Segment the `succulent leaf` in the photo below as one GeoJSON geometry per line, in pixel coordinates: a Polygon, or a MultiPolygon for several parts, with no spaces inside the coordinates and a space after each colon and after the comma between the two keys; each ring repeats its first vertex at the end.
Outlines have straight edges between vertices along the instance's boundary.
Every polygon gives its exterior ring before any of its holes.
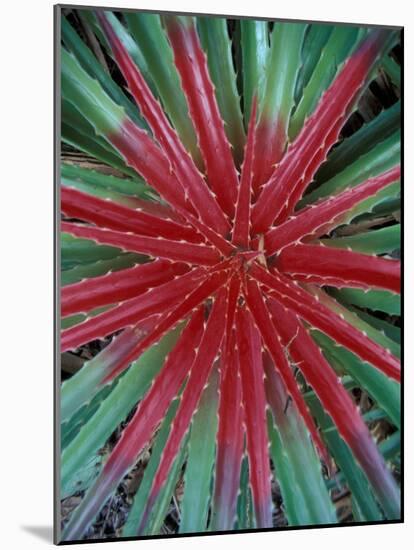
{"type": "Polygon", "coordinates": [[[232,44],[228,32],[226,20],[208,17],[203,17],[198,20],[198,27],[201,41],[203,48],[206,53],[210,75],[215,88],[216,97],[225,126],[226,135],[232,146],[234,158],[237,166],[242,163],[245,138],[239,95],[236,84],[236,77],[232,57],[232,44]]]}
{"type": "Polygon", "coordinates": [[[271,473],[268,452],[268,437],[266,427],[266,400],[263,376],[262,351],[262,341],[261,336],[254,324],[250,312],[239,308],[237,314],[237,329],[240,373],[242,392],[242,398],[246,428],[246,440],[250,479],[256,523],[257,527],[272,527],[271,473]]]}
{"type": "Polygon", "coordinates": [[[372,231],[363,232],[353,235],[335,238],[324,239],[320,242],[325,245],[337,248],[343,248],[367,254],[381,254],[390,253],[400,248],[400,225],[397,224],[372,231]]]}
{"type": "Polygon", "coordinates": [[[230,144],[227,139],[214,92],[214,87],[209,76],[206,59],[206,55],[202,49],[193,20],[189,17],[175,17],[165,16],[165,23],[169,39],[174,52],[174,60],[181,78],[182,87],[186,97],[189,109],[198,138],[206,169],[209,183],[220,205],[226,214],[233,215],[238,184],[237,173],[232,156],[230,144]],[[221,155],[216,155],[219,150],[221,155]]]}
{"type": "Polygon", "coordinates": [[[254,95],[257,94],[259,103],[261,104],[266,83],[266,69],[269,52],[269,33],[267,21],[256,21],[249,19],[245,19],[240,21],[241,34],[240,39],[242,47],[243,86],[244,100],[245,124],[247,128],[251,115],[250,111],[254,95]]]}
{"type": "Polygon", "coordinates": [[[294,103],[294,90],[301,61],[300,57],[306,25],[301,23],[275,23],[272,33],[270,50],[268,56],[266,71],[266,81],[262,99],[257,131],[257,138],[255,150],[254,173],[254,180],[253,185],[256,192],[270,178],[276,165],[281,161],[288,141],[288,129],[291,113],[294,103]],[[289,48],[285,47],[289,42],[289,48]]]}
{"type": "Polygon", "coordinates": [[[68,349],[75,349],[84,343],[97,338],[102,338],[109,334],[128,326],[134,325],[140,321],[157,314],[168,311],[185,296],[189,289],[196,287],[205,274],[204,268],[200,268],[172,281],[168,282],[161,286],[150,290],[142,296],[138,296],[118,305],[114,308],[82,323],[82,324],[63,331],[61,341],[62,352],[68,349]]]}
{"type": "Polygon", "coordinates": [[[384,46],[384,40],[385,36],[381,30],[369,36],[347,60],[343,68],[322,97],[312,115],[308,120],[280,163],[276,167],[272,175],[265,185],[255,205],[252,218],[254,230],[259,233],[266,231],[276,219],[279,222],[287,217],[293,210],[307,186],[311,181],[319,166],[323,162],[328,151],[338,137],[342,125],[345,121],[346,114],[358,95],[371,70],[378,58],[379,53],[384,46]],[[313,159],[316,151],[318,156],[318,163],[313,164],[311,172],[307,170],[313,159]],[[292,179],[296,184],[291,185],[292,179]]]}
{"type": "MultiPolygon", "coordinates": [[[[327,40],[321,49],[319,59],[312,72],[302,92],[302,96],[296,107],[289,126],[289,131],[290,139],[293,141],[303,126],[306,119],[313,111],[323,93],[331,83],[337,72],[338,68],[350,53],[356,42],[358,37],[358,27],[346,26],[334,28],[330,33],[327,40]]],[[[322,41],[324,41],[326,30],[322,34],[322,41]]]]}
{"type": "Polygon", "coordinates": [[[310,244],[298,244],[283,249],[279,255],[275,264],[280,271],[288,273],[297,280],[304,280],[311,283],[317,283],[336,287],[377,288],[388,290],[395,293],[400,293],[400,278],[401,266],[399,260],[386,259],[346,250],[336,250],[322,246],[317,246],[310,244]]]}
{"type": "Polygon", "coordinates": [[[268,425],[271,455],[275,465],[276,476],[280,484],[289,525],[304,525],[336,523],[336,513],[325,484],[319,459],[310,440],[308,432],[297,409],[293,404],[289,404],[289,415],[285,409],[288,402],[288,394],[269,356],[265,354],[264,360],[266,392],[271,411],[268,415],[268,425]]]}
{"type": "Polygon", "coordinates": [[[314,332],[312,336],[328,357],[331,364],[338,364],[342,370],[352,376],[355,381],[369,393],[372,398],[389,416],[395,426],[399,428],[401,423],[400,416],[401,407],[399,386],[396,382],[388,379],[387,377],[370,366],[364,364],[353,354],[341,346],[335,346],[334,342],[323,334],[314,332]]]}
{"type": "Polygon", "coordinates": [[[133,104],[105,71],[93,54],[80,38],[68,21],[63,17],[61,22],[62,24],[62,39],[69,51],[73,53],[76,58],[89,75],[97,80],[112,99],[119,105],[125,108],[128,115],[140,126],[144,126],[143,122],[136,108],[133,104]]]}
{"type": "Polygon", "coordinates": [[[212,227],[222,234],[228,229],[228,225],[223,214],[201,175],[171,126],[159,103],[154,98],[148,86],[122,44],[118,39],[113,29],[103,14],[99,14],[99,18],[114,51],[115,57],[128,83],[132,93],[140,108],[142,115],[148,122],[155,137],[164,151],[175,172],[177,179],[185,189],[199,216],[207,225],[212,227]]]}
{"type": "Polygon", "coordinates": [[[346,482],[355,498],[362,513],[363,518],[368,521],[383,517],[378,505],[372,494],[368,480],[353,456],[351,451],[336,429],[334,424],[319,402],[314,399],[308,402],[311,409],[322,429],[323,436],[333,457],[344,475],[346,482]]]}
{"type": "Polygon", "coordinates": [[[346,224],[346,212],[350,210],[355,206],[376,195],[382,190],[400,178],[400,168],[396,167],[376,177],[371,178],[354,188],[350,188],[335,196],[321,201],[316,205],[308,207],[265,234],[264,243],[267,253],[271,255],[286,246],[296,242],[302,237],[309,235],[316,237],[321,236],[342,222],[346,224]]]}
{"type": "Polygon", "coordinates": [[[312,298],[309,294],[280,275],[268,273],[258,266],[254,266],[251,273],[257,281],[267,286],[275,292],[275,298],[284,305],[290,308],[306,321],[355,353],[362,359],[369,362],[395,380],[400,381],[400,367],[398,359],[355,328],[341,317],[335,314],[317,300],[312,298]]]}
{"type": "Polygon", "coordinates": [[[102,401],[98,409],[64,450],[61,457],[61,475],[62,493],[70,494],[70,490],[73,486],[73,481],[85,463],[89,461],[105,443],[111,434],[121,422],[125,420],[136,404],[136,400],[141,398],[150,387],[153,379],[158,373],[163,365],[165,357],[175,344],[180,331],[178,329],[163,339],[160,345],[149,350],[137,361],[133,364],[106,399],[102,401]]]}
{"type": "Polygon", "coordinates": [[[342,301],[351,304],[374,311],[382,311],[387,313],[390,315],[400,315],[401,311],[401,305],[399,296],[394,293],[376,290],[371,290],[366,292],[358,289],[341,289],[341,290],[333,293],[333,295],[342,301]]]}
{"type": "Polygon", "coordinates": [[[184,480],[184,493],[181,508],[182,517],[180,527],[180,533],[202,531],[207,523],[208,512],[211,495],[211,483],[215,454],[217,424],[218,386],[218,372],[215,368],[210,376],[208,384],[203,393],[198,409],[193,418],[188,444],[188,452],[187,465],[184,480]]]}
{"type": "Polygon", "coordinates": [[[159,15],[144,13],[138,14],[129,12],[124,15],[132,35],[140,48],[166,112],[172,121],[186,149],[190,151],[193,158],[200,169],[202,163],[194,129],[188,115],[185,97],[181,88],[177,69],[173,61],[173,54],[166,35],[163,29],[159,15]]]}
{"type": "Polygon", "coordinates": [[[272,300],[271,309],[273,317],[276,321],[284,346],[289,345],[289,352],[293,360],[314,390],[326,411],[332,418],[340,434],[348,444],[367,476],[385,512],[390,519],[394,519],[399,516],[399,507],[400,497],[399,490],[395,481],[387,467],[357,409],[351,398],[343,388],[335,372],[323,358],[320,350],[294,315],[284,310],[283,306],[272,300]],[[335,393],[330,390],[337,385],[335,393]]]}
{"type": "MultiPolygon", "coordinates": [[[[239,487],[244,446],[244,434],[241,383],[239,373],[239,358],[235,348],[234,335],[233,331],[231,343],[226,366],[222,363],[220,371],[220,395],[218,417],[217,450],[216,459],[216,469],[212,507],[211,529],[216,531],[233,529],[235,523],[238,491],[239,487]]],[[[226,332],[226,337],[228,340],[230,335],[226,332]]]]}

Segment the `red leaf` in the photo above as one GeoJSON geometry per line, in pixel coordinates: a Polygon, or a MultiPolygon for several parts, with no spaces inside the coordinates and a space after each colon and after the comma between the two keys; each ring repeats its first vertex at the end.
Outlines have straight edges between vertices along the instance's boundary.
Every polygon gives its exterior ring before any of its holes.
{"type": "Polygon", "coordinates": [[[390,514],[390,519],[399,519],[400,497],[399,490],[391,473],[388,469],[381,454],[377,448],[353,401],[342,385],[341,381],[322,354],[319,348],[307,332],[297,317],[272,298],[268,304],[275,324],[280,334],[284,346],[288,346],[289,354],[319,398],[324,409],[330,415],[336,426],[340,435],[348,444],[356,458],[365,472],[385,510],[390,514]],[[394,516],[398,509],[398,517],[394,516]]]}
{"type": "Polygon", "coordinates": [[[256,154],[253,163],[254,172],[253,177],[253,188],[256,197],[258,196],[262,185],[268,181],[272,175],[275,169],[275,165],[281,160],[285,151],[287,138],[286,136],[285,121],[280,116],[275,120],[268,120],[263,114],[259,119],[256,132],[257,138],[254,150],[256,154]]]}
{"type": "Polygon", "coordinates": [[[265,185],[252,211],[253,230],[257,233],[264,233],[281,214],[285,210],[287,215],[294,205],[290,200],[291,195],[295,194],[297,200],[309,183],[318,166],[314,165],[312,170],[306,171],[315,157],[315,152],[319,149],[324,152],[318,153],[318,162],[322,163],[339,132],[349,113],[349,109],[353,104],[359,93],[382,47],[385,38],[383,30],[376,30],[369,36],[354,54],[349,57],[341,71],[320,100],[314,112],[309,118],[298,136],[274,171],[269,181],[265,185]],[[297,185],[302,191],[298,193],[297,185]]]}
{"type": "Polygon", "coordinates": [[[171,170],[170,164],[164,153],[153,141],[144,130],[139,129],[130,119],[126,118],[123,122],[118,131],[108,135],[108,139],[113,146],[120,152],[126,163],[139,173],[161,196],[167,202],[175,209],[181,212],[189,211],[193,210],[192,206],[187,202],[184,191],[182,187],[171,170]]]}
{"type": "Polygon", "coordinates": [[[155,137],[165,152],[173,168],[178,180],[184,188],[201,219],[205,224],[223,235],[228,232],[230,226],[209,188],[184,147],[175,131],[171,126],[161,106],[156,100],[137,67],[116,34],[103,12],[96,12],[109,40],[117,62],[128,84],[132,94],[139,106],[142,114],[148,122],[155,137]]]}
{"type": "Polygon", "coordinates": [[[284,276],[275,272],[271,274],[256,264],[253,264],[249,274],[259,282],[275,292],[274,297],[286,307],[292,310],[311,325],[320,330],[345,347],[359,356],[362,360],[367,361],[392,378],[398,381],[400,380],[400,365],[398,359],[389,352],[371,340],[342,318],[333,312],[304,290],[291,282],[284,276]]]}
{"type": "Polygon", "coordinates": [[[249,243],[250,223],[250,210],[253,172],[253,163],[254,157],[253,155],[255,143],[255,132],[257,105],[256,95],[253,100],[244,158],[241,174],[241,179],[238,191],[238,197],[236,207],[236,212],[232,237],[232,242],[237,245],[242,247],[247,248],[249,243]]]}
{"type": "Polygon", "coordinates": [[[225,361],[221,368],[225,370],[227,362],[227,352],[230,351],[231,345],[230,347],[229,343],[234,326],[237,304],[239,297],[241,282],[240,278],[238,273],[234,273],[230,281],[229,285],[228,308],[227,314],[226,325],[225,339],[223,343],[225,361]]]}
{"type": "Polygon", "coordinates": [[[303,418],[305,423],[309,430],[313,440],[317,448],[327,464],[329,464],[329,457],[319,434],[316,426],[299,389],[281,344],[278,333],[275,329],[257,282],[247,277],[244,289],[246,301],[249,309],[261,334],[264,343],[274,363],[284,382],[289,393],[303,418]]]}
{"type": "Polygon", "coordinates": [[[341,118],[337,124],[330,131],[325,141],[324,147],[318,149],[312,160],[306,169],[304,175],[293,188],[291,193],[288,198],[285,207],[276,218],[273,225],[278,225],[285,221],[294,211],[295,207],[302,197],[304,192],[309,184],[313,181],[314,176],[322,164],[326,160],[327,154],[336,142],[340,131],[343,125],[343,121],[341,118]]]}
{"type": "Polygon", "coordinates": [[[229,530],[234,527],[241,466],[244,444],[243,411],[241,404],[241,386],[238,357],[235,347],[235,334],[232,330],[230,334],[226,331],[227,351],[225,365],[222,356],[220,374],[220,397],[218,417],[217,451],[215,471],[215,484],[213,500],[211,528],[215,530],[229,530]]]}
{"type": "Polygon", "coordinates": [[[275,265],[279,271],[286,272],[294,275],[294,279],[298,280],[298,275],[303,276],[302,280],[309,282],[316,282],[321,285],[356,287],[368,289],[372,287],[388,290],[398,293],[400,292],[400,276],[401,266],[399,261],[359,253],[342,249],[336,249],[323,246],[303,244],[299,244],[284,248],[277,258],[275,265]]]}
{"type": "Polygon", "coordinates": [[[185,262],[190,264],[205,265],[213,265],[220,261],[220,256],[219,252],[211,247],[179,241],[175,241],[168,239],[134,235],[121,232],[83,225],[65,222],[61,222],[61,230],[81,238],[90,239],[102,244],[109,245],[120,248],[125,251],[135,252],[147,255],[151,257],[156,257],[185,262]]]}
{"type": "Polygon", "coordinates": [[[268,256],[278,252],[283,248],[298,241],[308,235],[320,236],[339,224],[338,218],[354,206],[365,199],[378,193],[381,189],[394,182],[400,178],[400,167],[395,167],[376,177],[371,178],[353,188],[348,189],[333,197],[323,200],[300,211],[296,216],[289,219],[280,225],[265,233],[264,242],[265,249],[268,256]]]}
{"type": "Polygon", "coordinates": [[[243,414],[241,403],[241,388],[239,372],[238,357],[236,351],[236,338],[234,328],[235,315],[241,282],[238,275],[234,274],[229,283],[228,304],[225,332],[222,347],[220,365],[220,396],[218,418],[217,453],[215,472],[215,486],[213,500],[211,528],[215,530],[225,530],[233,528],[235,520],[240,471],[244,445],[244,427],[242,422],[243,414]]]}
{"type": "Polygon", "coordinates": [[[145,507],[142,514],[138,534],[140,534],[145,526],[148,516],[157,497],[167,478],[169,471],[178,452],[183,438],[188,429],[205,385],[218,354],[225,327],[227,303],[226,295],[228,290],[224,288],[219,291],[215,300],[200,344],[187,381],[175,419],[172,425],[169,437],[165,446],[157,472],[154,478],[151,490],[145,507]]]}
{"type": "Polygon", "coordinates": [[[208,279],[204,281],[170,312],[160,318],[159,322],[155,325],[152,331],[135,346],[112,373],[111,377],[115,376],[147,349],[161,339],[163,335],[174,327],[180,320],[185,319],[188,314],[206,300],[210,296],[226,283],[229,274],[221,270],[211,274],[208,279]]]}
{"type": "Polygon", "coordinates": [[[124,302],[113,308],[70,328],[62,331],[61,342],[61,352],[74,349],[97,338],[103,338],[108,335],[127,326],[133,326],[140,321],[153,315],[169,311],[205,278],[207,274],[203,268],[199,268],[190,272],[149,291],[142,295],[124,302]]]}
{"type": "Polygon", "coordinates": [[[232,254],[236,249],[228,240],[212,229],[208,227],[194,216],[192,214],[186,213],[186,218],[189,223],[202,234],[203,234],[210,243],[214,246],[225,256],[232,254]]]}
{"type": "Polygon", "coordinates": [[[155,237],[162,237],[174,240],[184,240],[198,244],[204,240],[202,236],[194,231],[193,227],[182,225],[174,221],[164,219],[144,211],[131,208],[81,192],[76,189],[62,186],[61,191],[61,209],[68,217],[86,221],[98,226],[104,228],[155,237]]]}
{"type": "Polygon", "coordinates": [[[207,171],[208,181],[220,205],[228,216],[233,216],[237,196],[238,178],[231,151],[230,145],[225,134],[224,126],[217,103],[212,83],[209,76],[205,54],[202,50],[196,30],[192,19],[176,16],[165,16],[164,20],[169,39],[173,49],[175,64],[180,75],[183,90],[185,94],[189,108],[189,113],[192,118],[207,171]]]}
{"type": "Polygon", "coordinates": [[[135,197],[128,196],[129,200],[133,202],[133,208],[164,219],[174,221],[182,224],[186,219],[174,210],[167,205],[159,202],[151,201],[147,199],[142,199],[135,197]]]}
{"type": "Polygon", "coordinates": [[[101,306],[113,304],[130,299],[141,294],[150,288],[155,287],[189,271],[187,264],[172,263],[165,260],[156,260],[149,263],[135,266],[131,268],[91,278],[61,288],[61,316],[65,317],[80,312],[85,313],[101,306]]]}
{"type": "Polygon", "coordinates": [[[64,540],[73,540],[80,539],[83,533],[122,478],[133,465],[144,446],[150,439],[155,429],[164,416],[171,401],[177,396],[181,386],[194,361],[196,348],[199,344],[204,330],[204,311],[201,309],[195,313],[180,337],[174,349],[170,352],[162,369],[148,392],[140,403],[132,419],[128,424],[110,455],[101,473],[71,518],[65,530],[64,535],[64,540]]]}
{"type": "Polygon", "coordinates": [[[272,527],[272,511],[271,476],[268,446],[266,411],[266,399],[264,385],[264,375],[262,359],[262,346],[260,333],[254,325],[249,311],[239,308],[237,312],[237,339],[244,411],[246,427],[247,449],[249,464],[250,481],[252,492],[257,527],[272,527]]]}

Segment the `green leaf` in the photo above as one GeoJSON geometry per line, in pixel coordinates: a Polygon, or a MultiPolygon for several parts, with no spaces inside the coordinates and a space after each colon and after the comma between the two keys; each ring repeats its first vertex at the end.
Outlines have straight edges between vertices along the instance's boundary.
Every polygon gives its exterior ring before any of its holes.
{"type": "Polygon", "coordinates": [[[260,119],[271,121],[272,124],[278,121],[286,135],[294,102],[294,91],[301,60],[300,57],[306,25],[295,23],[275,23],[271,38],[271,45],[266,72],[266,82],[260,119]]]}
{"type": "Polygon", "coordinates": [[[209,504],[211,496],[211,489],[212,471],[215,459],[216,436],[217,428],[218,384],[218,373],[215,369],[210,378],[209,385],[204,391],[197,411],[192,422],[188,447],[188,454],[184,480],[184,493],[181,505],[181,512],[180,533],[200,532],[206,530],[209,504]]]}
{"type": "Polygon", "coordinates": [[[253,510],[252,497],[249,482],[249,468],[247,456],[244,456],[241,467],[240,486],[240,491],[237,506],[237,519],[235,529],[241,530],[246,529],[251,529],[255,528],[255,522],[253,510]]]}
{"type": "Polygon", "coordinates": [[[245,137],[239,97],[236,82],[236,77],[232,57],[232,44],[228,32],[226,19],[222,18],[200,17],[197,22],[202,45],[207,55],[208,66],[211,79],[215,87],[215,94],[225,126],[226,135],[233,147],[234,156],[239,166],[242,162],[245,137]]]}
{"type": "Polygon", "coordinates": [[[275,469],[275,474],[280,486],[283,500],[283,506],[289,525],[310,525],[324,523],[336,523],[335,510],[329,498],[321,473],[321,465],[316,461],[314,450],[312,456],[310,482],[306,477],[309,464],[306,464],[306,468],[301,472],[297,470],[297,465],[291,464],[292,449],[286,449],[285,444],[274,424],[270,411],[268,417],[268,426],[270,445],[270,450],[275,469]],[[323,496],[323,501],[326,508],[318,514],[319,501],[315,499],[319,491],[323,496]],[[312,488],[313,481],[319,477],[316,493],[312,488]],[[316,519],[319,515],[324,519],[316,519]]]}
{"type": "Polygon", "coordinates": [[[102,260],[112,259],[117,257],[123,252],[119,249],[111,246],[97,244],[91,240],[78,238],[66,233],[61,233],[60,237],[61,247],[61,257],[62,265],[66,264],[69,265],[86,264],[102,260]]]}
{"type": "Polygon", "coordinates": [[[283,506],[289,525],[308,525],[313,523],[310,519],[303,492],[298,484],[293,466],[289,463],[290,453],[284,448],[284,444],[279,433],[274,424],[272,414],[268,410],[268,430],[270,446],[270,452],[275,470],[275,476],[279,484],[283,501],[283,506]]]}
{"type": "Polygon", "coordinates": [[[382,311],[391,315],[401,315],[400,300],[400,296],[391,292],[375,290],[366,291],[359,289],[344,288],[339,290],[332,290],[333,296],[341,301],[374,311],[382,311]]]}
{"type": "Polygon", "coordinates": [[[363,201],[357,205],[342,217],[341,222],[345,224],[349,223],[353,221],[356,223],[363,220],[365,217],[374,218],[374,219],[384,214],[384,212],[379,213],[379,210],[387,210],[392,205],[390,213],[399,210],[400,199],[401,187],[400,181],[396,181],[383,189],[375,195],[363,201]]]}
{"type": "Polygon", "coordinates": [[[133,253],[126,253],[107,260],[101,260],[83,265],[78,265],[61,273],[61,285],[63,286],[75,283],[87,278],[95,277],[106,274],[111,271],[116,271],[132,267],[137,264],[147,261],[147,257],[138,255],[133,253]]]}
{"type": "Polygon", "coordinates": [[[368,313],[352,308],[352,311],[357,314],[360,318],[374,327],[378,330],[384,333],[387,337],[391,339],[399,345],[401,341],[401,329],[396,326],[368,313]]]}
{"type": "Polygon", "coordinates": [[[367,254],[379,254],[390,253],[395,250],[400,248],[401,236],[400,224],[394,225],[349,236],[335,238],[323,239],[320,241],[325,245],[337,248],[344,248],[367,254]]]}
{"type": "Polygon", "coordinates": [[[179,399],[175,399],[172,403],[163,421],[160,429],[155,438],[151,451],[151,456],[145,468],[143,477],[139,486],[137,493],[135,494],[133,504],[129,512],[127,521],[122,531],[123,537],[136,536],[140,521],[142,512],[148,499],[152,484],[154,478],[170,431],[171,425],[174,419],[179,403],[179,399]]]}
{"type": "Polygon", "coordinates": [[[397,87],[400,88],[401,84],[401,68],[394,59],[389,56],[385,56],[382,62],[382,67],[397,87]]]}
{"type": "Polygon", "coordinates": [[[89,9],[78,9],[77,13],[82,22],[82,24],[89,27],[95,34],[98,38],[103,47],[107,50],[108,55],[112,57],[112,53],[105,35],[100,26],[98,20],[94,11],[89,9]]]}
{"type": "Polygon", "coordinates": [[[176,329],[162,339],[160,343],[147,351],[136,361],[132,365],[119,382],[117,386],[101,404],[97,411],[81,429],[77,435],[63,451],[61,457],[61,487],[62,495],[69,495],[73,486],[73,481],[88,462],[105,443],[113,431],[127,416],[135,405],[143,396],[150,386],[152,380],[160,370],[168,353],[174,345],[181,329],[176,329]]]}
{"type": "Polygon", "coordinates": [[[381,409],[377,409],[373,408],[368,411],[362,415],[364,422],[368,424],[383,419],[387,417],[387,414],[381,409]]]}
{"type": "MultiPolygon", "coordinates": [[[[398,460],[398,456],[401,450],[401,435],[399,431],[397,431],[379,444],[378,447],[385,460],[388,461],[398,460]]],[[[337,485],[346,483],[345,477],[342,472],[338,472],[334,477],[327,481],[327,488],[332,489],[339,486],[337,485]]],[[[383,413],[381,410],[375,409],[364,414],[364,420],[369,422],[369,417],[379,416],[381,418],[377,413],[383,413]]],[[[329,432],[333,432],[337,429],[333,427],[324,430],[324,433],[329,432]]]]}
{"type": "Polygon", "coordinates": [[[100,405],[108,396],[116,386],[121,377],[119,377],[110,384],[105,386],[87,403],[82,407],[71,417],[69,421],[63,421],[61,427],[61,448],[64,449],[74,438],[79,432],[82,426],[86,424],[89,420],[96,412],[100,406],[100,405]]]}
{"type": "MultiPolygon", "coordinates": [[[[377,329],[372,323],[370,324],[359,315],[359,311],[346,304],[344,305],[328,296],[324,291],[318,290],[313,287],[309,289],[330,309],[342,317],[349,323],[360,331],[366,333],[369,338],[386,349],[389,349],[394,356],[400,357],[401,352],[399,344],[385,334],[382,329],[377,329]]],[[[339,298],[338,292],[335,297],[339,298]]],[[[336,293],[333,290],[331,294],[336,293]]]]}
{"type": "Polygon", "coordinates": [[[366,521],[378,521],[384,519],[378,505],[372,494],[369,483],[365,475],[357,464],[348,446],[340,436],[337,431],[331,419],[324,410],[316,397],[307,401],[312,413],[316,418],[321,429],[323,437],[331,453],[344,476],[347,484],[360,509],[362,514],[366,521]]]}
{"type": "Polygon", "coordinates": [[[61,498],[63,499],[81,491],[86,491],[93,483],[101,471],[103,466],[104,458],[100,453],[97,453],[92,456],[84,463],[83,468],[76,472],[70,483],[66,488],[64,492],[61,492],[61,498]]]}
{"type": "Polygon", "coordinates": [[[263,97],[266,81],[266,66],[268,58],[269,48],[269,38],[268,23],[265,21],[256,21],[249,19],[240,20],[243,84],[244,119],[246,128],[250,119],[250,112],[254,94],[257,93],[259,102],[261,104],[263,97]]]}
{"type": "Polygon", "coordinates": [[[294,405],[290,403],[287,411],[288,395],[281,380],[275,373],[271,373],[274,382],[267,391],[271,388],[272,396],[267,396],[273,415],[268,412],[268,424],[271,456],[275,467],[275,475],[280,485],[286,515],[290,525],[304,525],[337,523],[335,508],[328,493],[322,473],[320,461],[312,444],[310,436],[299,413],[294,405]]]}
{"type": "Polygon", "coordinates": [[[107,147],[102,146],[101,142],[102,138],[85,134],[79,131],[72,125],[62,121],[61,129],[62,133],[62,141],[91,156],[129,176],[133,176],[135,173],[131,168],[127,167],[123,160],[116,154],[108,150],[107,147]]]}
{"type": "Polygon", "coordinates": [[[188,109],[174,61],[172,51],[162,26],[160,16],[147,13],[138,13],[126,12],[124,15],[131,34],[142,53],[155,86],[166,112],[169,116],[183,143],[199,166],[201,162],[201,158],[197,143],[196,136],[188,113],[188,109]]]}
{"type": "Polygon", "coordinates": [[[105,11],[105,14],[112,27],[120,40],[138,67],[146,82],[153,92],[155,91],[155,87],[145,59],[138,45],[129,32],[114,14],[109,11],[105,11]]]}
{"type": "Polygon", "coordinates": [[[362,361],[350,351],[338,345],[325,335],[317,331],[312,331],[312,335],[315,340],[322,349],[327,358],[330,363],[339,364],[339,368],[351,376],[361,387],[365,389],[372,398],[387,414],[396,427],[400,428],[401,412],[400,391],[400,385],[370,365],[362,361]]]}
{"type": "Polygon", "coordinates": [[[401,122],[401,102],[397,101],[394,105],[384,110],[376,117],[371,121],[365,124],[357,131],[349,137],[345,139],[329,154],[327,162],[323,164],[317,173],[315,178],[318,183],[322,183],[332,178],[337,174],[341,172],[361,156],[376,148],[381,142],[399,130],[401,122]]]}
{"type": "Polygon", "coordinates": [[[314,71],[316,65],[321,55],[322,50],[334,28],[333,25],[323,24],[315,24],[313,23],[308,25],[303,43],[302,54],[302,65],[299,72],[295,90],[295,103],[298,104],[302,96],[304,87],[307,85],[314,71]]]}
{"type": "Polygon", "coordinates": [[[314,202],[322,198],[334,195],[349,187],[353,187],[371,177],[376,176],[400,163],[400,133],[397,131],[366,153],[360,156],[339,173],[331,178],[316,189],[304,197],[300,203],[300,207],[314,202]]]}
{"type": "Polygon", "coordinates": [[[110,305],[102,306],[92,310],[87,313],[82,313],[69,316],[61,319],[61,330],[69,328],[75,325],[83,322],[89,318],[96,316],[99,314],[112,308],[115,304],[110,305]]]}
{"type": "Polygon", "coordinates": [[[68,420],[78,409],[92,400],[96,393],[105,385],[104,381],[107,376],[121,359],[136,345],[137,337],[135,332],[132,327],[127,327],[120,334],[116,335],[108,345],[90,360],[85,362],[80,370],[69,379],[63,382],[61,388],[60,412],[62,421],[68,420]]]}
{"type": "Polygon", "coordinates": [[[169,476],[165,484],[161,490],[153,507],[148,522],[148,524],[144,531],[144,534],[153,535],[160,534],[161,528],[167,514],[169,505],[175,488],[178,482],[181,470],[185,461],[186,447],[188,439],[189,438],[185,437],[180,450],[171,468],[169,476]]]}
{"type": "MultiPolygon", "coordinates": [[[[137,204],[133,197],[122,194],[111,190],[78,180],[73,180],[66,178],[61,178],[61,184],[67,187],[74,188],[84,193],[120,204],[133,209],[137,208],[137,204]]],[[[150,191],[148,191],[148,195],[150,196],[150,191]]]]}
{"type": "Polygon", "coordinates": [[[105,136],[109,134],[118,132],[121,125],[126,117],[124,107],[119,106],[106,92],[97,80],[93,79],[82,67],[74,55],[68,52],[65,48],[61,48],[61,70],[62,96],[68,101],[74,104],[77,109],[89,122],[94,128],[96,134],[105,136]]]}
{"type": "Polygon", "coordinates": [[[400,454],[401,450],[401,434],[398,430],[397,432],[395,432],[386,439],[380,443],[379,447],[384,457],[388,462],[400,454]]]}
{"type": "Polygon", "coordinates": [[[77,183],[88,186],[92,189],[98,188],[102,190],[112,191],[120,194],[147,199],[153,198],[153,190],[148,187],[142,179],[137,176],[133,179],[120,178],[112,175],[103,174],[95,170],[83,168],[73,164],[61,163],[61,178],[64,183],[75,187],[77,183]]]}
{"type": "Polygon", "coordinates": [[[129,207],[133,209],[136,204],[132,198],[113,191],[107,190],[78,181],[72,181],[62,177],[61,182],[62,185],[67,187],[74,188],[82,192],[105,200],[109,200],[118,204],[123,205],[129,207]]]}
{"type": "Polygon", "coordinates": [[[146,126],[139,114],[135,105],[131,102],[112,78],[108,75],[94,55],[72,27],[65,17],[61,17],[61,22],[62,38],[65,45],[74,55],[83,68],[92,78],[97,80],[112,99],[120,106],[124,107],[129,116],[141,127],[146,127],[146,126]]]}
{"type": "MultiPolygon", "coordinates": [[[[74,132],[81,134],[84,138],[96,144],[97,150],[102,148],[109,152],[113,156],[120,157],[117,151],[104,139],[100,136],[96,135],[94,128],[72,103],[66,100],[62,96],[61,109],[62,122],[74,132]]],[[[65,135],[63,132],[63,136],[65,139],[65,135]]]]}
{"type": "Polygon", "coordinates": [[[359,34],[359,27],[345,26],[335,26],[326,43],[321,51],[319,59],[310,78],[303,91],[300,101],[295,110],[290,123],[289,130],[289,137],[293,141],[303,126],[306,118],[310,116],[320,99],[324,91],[329,87],[337,73],[339,67],[350,53],[355,45],[359,34]]]}
{"type": "Polygon", "coordinates": [[[372,208],[372,212],[375,218],[383,215],[385,216],[390,214],[394,214],[399,212],[401,208],[401,202],[400,191],[393,196],[389,196],[377,204],[372,208]]]}

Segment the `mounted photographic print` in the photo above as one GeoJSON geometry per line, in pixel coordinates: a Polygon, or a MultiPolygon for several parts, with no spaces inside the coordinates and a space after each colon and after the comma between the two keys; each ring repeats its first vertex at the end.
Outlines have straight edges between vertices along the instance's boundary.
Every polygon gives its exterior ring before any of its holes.
{"type": "Polygon", "coordinates": [[[402,29],[377,26],[167,13],[61,5],[56,8],[56,200],[57,330],[55,541],[62,543],[380,523],[402,521],[400,488],[402,483],[400,361],[401,93],[402,29]]]}

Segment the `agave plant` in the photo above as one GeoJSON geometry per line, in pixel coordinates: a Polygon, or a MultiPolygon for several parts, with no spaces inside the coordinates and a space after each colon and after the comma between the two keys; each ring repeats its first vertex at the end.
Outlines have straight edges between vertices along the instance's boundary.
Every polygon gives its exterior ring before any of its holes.
{"type": "Polygon", "coordinates": [[[395,30],[349,26],[194,17],[80,10],[61,20],[62,141],[96,159],[99,170],[65,161],[61,166],[62,326],[61,349],[65,356],[90,353],[78,372],[63,382],[61,392],[61,497],[80,494],[81,500],[65,525],[64,540],[80,540],[120,485],[138,466],[143,473],[125,522],[116,531],[116,536],[159,535],[173,499],[179,518],[179,533],[275,527],[276,493],[288,526],[337,523],[334,494],[349,491],[353,521],[400,520],[399,465],[400,392],[399,325],[400,263],[395,253],[399,248],[400,141],[399,132],[399,68],[393,53],[400,37],[395,30]],[[396,100],[362,124],[358,109],[379,79],[388,86],[396,100]]]}

